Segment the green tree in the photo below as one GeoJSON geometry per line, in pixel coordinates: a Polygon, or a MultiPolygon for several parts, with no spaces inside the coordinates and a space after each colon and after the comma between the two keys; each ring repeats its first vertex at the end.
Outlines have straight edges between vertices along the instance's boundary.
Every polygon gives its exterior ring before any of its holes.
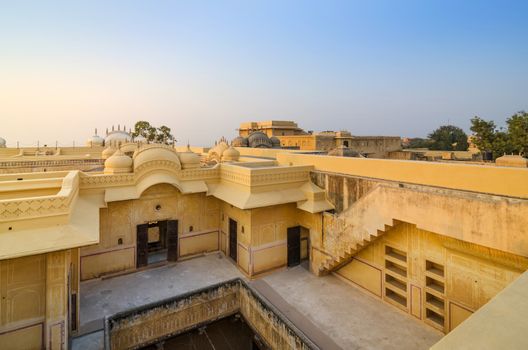
{"type": "Polygon", "coordinates": [[[171,133],[171,129],[166,126],[162,125],[161,127],[157,128],[156,133],[156,142],[167,144],[168,144],[175,139],[171,133]]]}
{"type": "Polygon", "coordinates": [[[512,152],[521,153],[528,156],[528,113],[523,111],[522,111],[515,114],[507,119],[508,133],[510,143],[512,150],[512,152]]]}
{"type": "Polygon", "coordinates": [[[495,123],[492,121],[488,121],[484,120],[477,116],[476,116],[471,119],[471,125],[470,129],[473,134],[472,140],[476,147],[482,152],[491,152],[493,148],[493,144],[496,137],[497,132],[495,123]]]}
{"type": "Polygon", "coordinates": [[[505,154],[511,154],[514,150],[512,146],[511,139],[509,133],[502,130],[496,131],[490,151],[493,153],[493,158],[495,159],[505,154]]]}
{"type": "Polygon", "coordinates": [[[405,148],[415,149],[420,148],[429,148],[431,145],[432,141],[428,139],[420,138],[412,138],[409,143],[405,148]]]}
{"type": "Polygon", "coordinates": [[[134,131],[132,134],[133,137],[137,137],[140,136],[144,137],[150,142],[152,142],[156,140],[156,128],[152,126],[149,122],[145,121],[140,121],[136,122],[134,127],[134,131]]]}
{"type": "Polygon", "coordinates": [[[171,134],[171,130],[169,127],[162,125],[161,127],[157,128],[152,125],[147,121],[139,121],[135,123],[134,130],[131,136],[135,137],[142,136],[146,138],[148,142],[155,142],[168,144],[174,140],[174,136],[171,134]]]}
{"type": "Polygon", "coordinates": [[[440,127],[427,136],[431,141],[430,149],[433,150],[460,151],[466,151],[468,148],[468,138],[465,132],[461,128],[451,125],[446,125],[440,127]]]}

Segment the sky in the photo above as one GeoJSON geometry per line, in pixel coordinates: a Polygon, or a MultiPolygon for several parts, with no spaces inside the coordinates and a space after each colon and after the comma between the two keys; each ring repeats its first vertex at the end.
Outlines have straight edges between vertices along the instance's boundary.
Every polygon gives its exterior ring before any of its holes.
{"type": "Polygon", "coordinates": [[[264,120],[293,120],[306,130],[348,130],[357,135],[391,135],[415,137],[425,136],[438,126],[450,123],[469,131],[469,119],[476,115],[504,125],[505,119],[520,110],[528,110],[528,1],[448,1],[385,1],[379,0],[349,1],[272,1],[136,1],[132,0],[48,1],[0,1],[0,134],[10,145],[62,144],[82,144],[98,129],[100,134],[113,125],[132,126],[139,119],[170,127],[179,144],[210,145],[221,136],[232,139],[240,122],[264,120]]]}

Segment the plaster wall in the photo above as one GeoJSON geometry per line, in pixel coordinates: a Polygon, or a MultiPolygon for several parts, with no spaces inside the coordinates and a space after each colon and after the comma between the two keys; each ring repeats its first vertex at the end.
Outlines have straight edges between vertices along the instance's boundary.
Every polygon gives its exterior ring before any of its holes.
{"type": "MultiPolygon", "coordinates": [[[[3,349],[66,349],[70,325],[68,321],[68,276],[72,259],[72,252],[69,250],[0,261],[0,344],[3,349]]],[[[73,274],[69,276],[72,284],[72,291],[77,290],[76,276],[73,274]]]]}
{"type": "Polygon", "coordinates": [[[188,257],[205,252],[219,250],[219,215],[220,201],[213,197],[208,197],[203,193],[182,195],[174,186],[166,184],[160,184],[151,187],[145,191],[139,199],[107,203],[109,207],[100,209],[100,240],[99,244],[81,248],[81,280],[99,277],[105,274],[113,273],[126,270],[135,269],[137,225],[160,220],[178,220],[179,246],[179,257],[188,257]]]}
{"type": "Polygon", "coordinates": [[[409,223],[398,222],[395,226],[355,256],[351,262],[336,271],[336,274],[357,285],[390,304],[445,332],[452,330],[466,318],[486,303],[528,268],[528,259],[526,258],[447,237],[417,228],[409,223]],[[392,275],[388,265],[387,250],[393,248],[406,254],[407,275],[400,279],[405,282],[404,290],[405,300],[403,305],[395,301],[387,295],[387,289],[392,275]],[[441,305],[437,311],[443,313],[442,325],[433,321],[427,316],[426,304],[431,297],[427,295],[431,281],[427,279],[430,275],[426,260],[443,267],[443,276],[437,280],[444,284],[442,293],[433,290],[432,294],[437,297],[433,307],[441,305]]]}
{"type": "Polygon", "coordinates": [[[276,160],[283,165],[313,165],[315,171],[351,176],[438,187],[506,196],[528,198],[528,169],[451,163],[405,161],[378,159],[368,159],[312,155],[286,152],[276,153],[276,160]]]}

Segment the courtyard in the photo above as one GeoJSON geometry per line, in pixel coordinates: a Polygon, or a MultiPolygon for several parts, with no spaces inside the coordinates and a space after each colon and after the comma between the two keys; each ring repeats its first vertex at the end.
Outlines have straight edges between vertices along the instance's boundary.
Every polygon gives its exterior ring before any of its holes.
{"type": "MultiPolygon", "coordinates": [[[[392,307],[381,302],[375,298],[332,275],[317,277],[309,273],[306,263],[295,267],[280,271],[251,282],[253,286],[278,308],[309,337],[317,344],[325,348],[360,349],[427,349],[441,338],[442,334],[392,307]]],[[[235,265],[220,252],[180,262],[125,275],[106,279],[89,281],[81,284],[81,335],[73,340],[72,349],[103,349],[103,327],[104,317],[130,308],[166,298],[237,277],[243,277],[235,265]]]]}

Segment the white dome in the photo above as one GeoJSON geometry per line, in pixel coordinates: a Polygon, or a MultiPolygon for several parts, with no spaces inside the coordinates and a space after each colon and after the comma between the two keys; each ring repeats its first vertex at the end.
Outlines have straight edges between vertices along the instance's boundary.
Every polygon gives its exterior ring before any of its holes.
{"type": "Polygon", "coordinates": [[[130,134],[125,131],[119,130],[115,131],[113,131],[108,134],[105,139],[105,145],[112,145],[116,146],[123,143],[131,142],[132,138],[130,134]]]}
{"type": "Polygon", "coordinates": [[[97,135],[93,135],[92,137],[87,140],[86,144],[88,147],[95,146],[103,146],[104,142],[104,139],[97,135]]]}
{"type": "Polygon", "coordinates": [[[6,140],[0,137],[0,148],[5,148],[6,146],[6,140]]]}
{"type": "Polygon", "coordinates": [[[134,137],[134,142],[145,143],[147,142],[147,140],[144,136],[140,135],[136,136],[138,137],[134,137]]]}

